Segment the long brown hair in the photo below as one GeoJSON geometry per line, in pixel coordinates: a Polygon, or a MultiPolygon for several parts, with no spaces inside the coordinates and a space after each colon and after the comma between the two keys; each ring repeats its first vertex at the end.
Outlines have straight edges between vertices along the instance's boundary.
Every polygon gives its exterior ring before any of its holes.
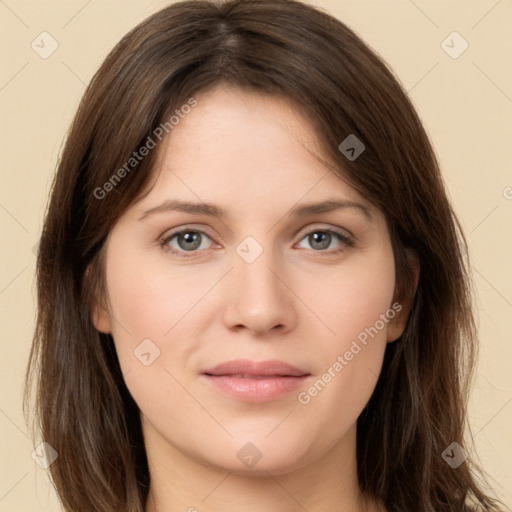
{"type": "Polygon", "coordinates": [[[146,19],[124,37],[110,53],[87,88],[69,132],[54,181],[37,257],[38,316],[26,379],[24,407],[43,439],[59,453],[49,472],[66,511],[143,512],[150,480],[138,409],[124,382],[111,336],[97,331],[91,321],[91,303],[104,288],[102,246],[115,223],[146,187],[158,152],[154,150],[123,173],[118,172],[156,129],[193,96],[223,82],[256,93],[286,95],[308,112],[325,152],[325,163],[384,213],[389,227],[395,260],[398,293],[412,289],[413,274],[407,263],[406,248],[412,248],[419,256],[422,271],[404,333],[398,341],[387,346],[382,372],[370,401],[358,419],[357,444],[358,477],[362,494],[379,499],[391,510],[423,512],[470,511],[470,498],[484,510],[497,510],[494,500],[486,496],[470,458],[454,470],[441,455],[453,441],[464,447],[465,412],[476,347],[467,246],[458,221],[447,197],[436,157],[414,107],[386,64],[348,27],[322,10],[294,0],[253,0],[177,2],[146,19]],[[358,159],[349,159],[337,147],[351,134],[366,145],[358,159]],[[36,386],[33,407],[30,392],[36,386]]]}

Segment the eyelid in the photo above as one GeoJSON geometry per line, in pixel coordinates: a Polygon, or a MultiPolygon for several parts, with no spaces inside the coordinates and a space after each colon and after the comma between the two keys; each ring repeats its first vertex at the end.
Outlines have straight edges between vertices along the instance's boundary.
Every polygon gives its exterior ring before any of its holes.
{"type": "Polygon", "coordinates": [[[198,232],[207,236],[212,239],[215,237],[209,232],[209,228],[202,226],[197,228],[194,224],[188,225],[189,224],[181,226],[169,230],[159,237],[159,240],[167,240],[172,237],[183,232],[190,231],[198,232]]]}
{"type": "MultiPolygon", "coordinates": [[[[315,230],[324,231],[333,231],[345,237],[357,240],[353,233],[347,229],[331,225],[319,223],[316,223],[305,228],[301,228],[294,236],[298,236],[302,229],[306,230],[303,236],[310,233],[315,230]]],[[[193,224],[185,224],[169,231],[160,236],[159,239],[164,239],[187,230],[193,230],[205,234],[213,239],[215,236],[208,232],[208,228],[203,226],[197,227],[193,224]]]]}
{"type": "Polygon", "coordinates": [[[322,231],[333,232],[338,234],[345,238],[350,239],[355,241],[356,237],[348,230],[346,228],[342,228],[338,226],[326,225],[327,224],[320,225],[316,224],[311,227],[304,228],[308,230],[304,232],[303,235],[304,236],[316,231],[322,231]]]}
{"type": "MultiPolygon", "coordinates": [[[[164,246],[168,244],[168,242],[176,236],[184,232],[196,232],[206,236],[215,243],[214,237],[208,232],[208,229],[204,229],[204,227],[198,228],[193,225],[184,225],[166,232],[158,238],[160,245],[164,246]]],[[[195,251],[190,254],[196,254],[202,251],[195,251]]],[[[175,251],[173,248],[169,248],[170,252],[175,251]]],[[[177,251],[181,253],[187,253],[184,251],[177,251]]]]}

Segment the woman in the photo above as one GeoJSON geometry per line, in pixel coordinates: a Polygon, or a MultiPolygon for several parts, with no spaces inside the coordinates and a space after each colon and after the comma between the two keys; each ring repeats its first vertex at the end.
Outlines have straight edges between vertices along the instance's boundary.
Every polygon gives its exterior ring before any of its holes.
{"type": "Polygon", "coordinates": [[[177,2],[143,21],[113,49],[88,87],[70,131],[55,180],[38,255],[38,319],[27,377],[27,404],[32,380],[37,386],[36,414],[44,440],[58,455],[49,468],[65,510],[162,512],[167,510],[230,511],[459,511],[499,509],[477,480],[463,441],[466,395],[473,362],[475,335],[465,239],[446,195],[433,149],[408,98],[384,63],[347,26],[312,6],[290,0],[177,2]]]}

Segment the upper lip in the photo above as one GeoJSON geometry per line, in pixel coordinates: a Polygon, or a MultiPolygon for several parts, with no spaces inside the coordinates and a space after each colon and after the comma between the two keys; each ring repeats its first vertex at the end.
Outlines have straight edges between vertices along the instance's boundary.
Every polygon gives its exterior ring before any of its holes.
{"type": "Polygon", "coordinates": [[[222,363],[204,371],[203,374],[211,375],[215,376],[228,375],[255,376],[302,376],[309,375],[309,372],[302,370],[283,361],[277,360],[254,361],[245,359],[237,359],[222,363]]]}

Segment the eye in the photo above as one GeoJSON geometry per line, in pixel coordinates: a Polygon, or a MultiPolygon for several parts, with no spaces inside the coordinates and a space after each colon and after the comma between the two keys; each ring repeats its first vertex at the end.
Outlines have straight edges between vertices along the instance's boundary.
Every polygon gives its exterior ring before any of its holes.
{"type": "Polygon", "coordinates": [[[190,256],[182,253],[191,252],[191,256],[200,249],[206,249],[203,245],[204,237],[211,240],[211,238],[202,231],[190,229],[185,229],[172,233],[163,239],[161,243],[165,250],[179,256],[186,257],[190,256]],[[171,242],[176,238],[176,243],[178,247],[172,245],[171,242]]]}
{"type": "Polygon", "coordinates": [[[313,252],[319,252],[327,254],[336,254],[345,251],[347,247],[352,247],[354,244],[352,239],[343,233],[333,229],[320,229],[316,228],[306,233],[302,240],[307,239],[308,243],[316,250],[313,252]],[[337,239],[341,242],[341,246],[330,250],[325,250],[330,246],[332,241],[337,239]]]}
{"type": "MultiPolygon", "coordinates": [[[[207,239],[212,241],[211,237],[201,230],[186,228],[171,233],[160,241],[160,243],[164,250],[179,257],[193,257],[200,251],[208,248],[203,242],[207,239]]],[[[316,228],[311,230],[305,234],[301,240],[307,239],[314,252],[321,253],[324,255],[335,254],[345,251],[347,247],[352,247],[354,244],[353,240],[348,235],[333,229],[320,229],[316,228]],[[338,240],[340,246],[333,249],[327,250],[332,242],[338,240]]]]}

